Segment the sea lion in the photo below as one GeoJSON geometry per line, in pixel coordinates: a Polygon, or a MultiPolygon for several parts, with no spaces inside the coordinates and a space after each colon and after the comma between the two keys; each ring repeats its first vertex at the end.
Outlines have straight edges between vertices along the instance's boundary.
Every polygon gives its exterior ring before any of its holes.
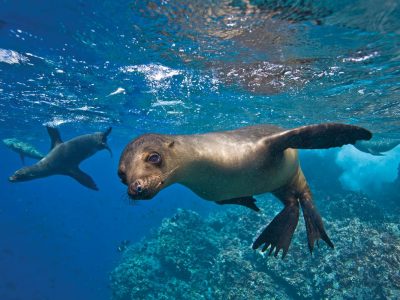
{"type": "Polygon", "coordinates": [[[377,138],[374,135],[374,139],[369,141],[357,141],[354,145],[354,147],[360,151],[376,156],[381,156],[385,155],[384,153],[389,151],[393,149],[399,145],[400,143],[400,139],[384,138],[386,137],[377,138]]]}
{"type": "Polygon", "coordinates": [[[22,163],[25,164],[25,157],[29,157],[35,159],[41,159],[45,156],[37,150],[36,151],[35,147],[27,143],[21,141],[15,138],[7,138],[9,139],[4,139],[2,140],[5,145],[9,148],[15,152],[17,152],[20,156],[22,163]]]}
{"type": "Polygon", "coordinates": [[[222,204],[239,204],[257,210],[253,196],[271,191],[284,205],[284,209],[280,212],[253,243],[253,250],[264,244],[263,252],[270,246],[270,254],[275,250],[275,257],[282,248],[282,257],[286,256],[299,216],[299,206],[301,205],[306,225],[309,249],[312,253],[315,240],[322,239],[333,249],[333,244],[325,231],[322,220],[313,202],[311,193],[300,166],[296,149],[320,149],[341,146],[345,144],[353,144],[358,140],[368,140],[373,136],[368,130],[356,126],[332,123],[312,125],[286,130],[275,126],[263,125],[240,128],[236,130],[189,135],[175,135],[145,134],[131,141],[125,148],[120,158],[118,174],[122,182],[128,186],[128,195],[133,199],[151,199],[162,189],[174,183],[179,183],[189,188],[202,198],[222,204]]]}
{"type": "Polygon", "coordinates": [[[46,156],[34,165],[17,170],[9,179],[12,182],[26,181],[53,175],[65,175],[70,176],[86,187],[94,190],[98,190],[96,184],[90,176],[79,169],[79,164],[84,160],[95,154],[98,151],[105,149],[111,152],[111,150],[107,144],[107,138],[111,131],[111,126],[104,132],[98,132],[91,134],[82,135],[74,138],[66,142],[62,142],[59,132],[56,128],[46,127],[51,140],[51,150],[46,156]]]}

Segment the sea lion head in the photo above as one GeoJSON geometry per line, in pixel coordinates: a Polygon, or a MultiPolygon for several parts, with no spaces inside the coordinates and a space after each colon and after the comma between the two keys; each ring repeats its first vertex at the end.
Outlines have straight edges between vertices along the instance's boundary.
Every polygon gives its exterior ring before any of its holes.
{"type": "Polygon", "coordinates": [[[8,178],[10,182],[17,182],[30,180],[30,179],[34,178],[34,174],[31,172],[30,168],[25,167],[16,171],[13,175],[8,178]]]}
{"type": "Polygon", "coordinates": [[[133,200],[146,199],[151,199],[163,188],[172,183],[171,176],[176,168],[173,167],[174,163],[172,161],[174,144],[174,140],[169,136],[154,134],[147,134],[139,137],[130,142],[125,148],[120,159],[118,171],[118,175],[123,183],[128,186],[128,194],[133,200]]]}

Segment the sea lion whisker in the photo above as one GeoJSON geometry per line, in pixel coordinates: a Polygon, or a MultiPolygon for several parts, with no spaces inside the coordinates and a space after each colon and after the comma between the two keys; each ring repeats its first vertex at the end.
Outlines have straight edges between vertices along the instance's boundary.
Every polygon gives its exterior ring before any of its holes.
{"type": "Polygon", "coordinates": [[[120,200],[127,201],[129,200],[129,198],[127,194],[126,193],[122,193],[120,196],[120,200]]]}
{"type": "Polygon", "coordinates": [[[162,182],[167,178],[180,167],[179,165],[177,166],[168,172],[165,173],[160,176],[161,180],[162,180],[159,185],[164,183],[162,182]]]}
{"type": "Polygon", "coordinates": [[[120,197],[121,201],[122,199],[124,203],[125,202],[129,205],[131,205],[129,206],[135,205],[136,201],[135,200],[130,198],[128,195],[129,194],[123,193],[122,193],[120,197]]]}
{"type": "Polygon", "coordinates": [[[169,177],[176,169],[178,169],[179,166],[177,166],[171,170],[170,171],[160,175],[161,176],[157,176],[157,177],[160,181],[158,183],[155,187],[156,189],[160,187],[160,186],[164,184],[165,179],[169,177]]]}

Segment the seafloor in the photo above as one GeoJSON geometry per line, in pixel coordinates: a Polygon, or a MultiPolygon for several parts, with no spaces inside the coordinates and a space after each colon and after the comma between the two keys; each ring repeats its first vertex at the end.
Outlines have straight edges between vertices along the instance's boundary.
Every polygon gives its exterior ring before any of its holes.
{"type": "Polygon", "coordinates": [[[315,198],[325,222],[326,229],[335,245],[335,249],[331,250],[321,240],[312,257],[308,252],[304,222],[300,220],[286,259],[264,256],[251,249],[251,245],[259,230],[263,228],[281,208],[278,201],[269,196],[259,197],[257,203],[262,209],[261,214],[242,207],[221,208],[220,212],[214,213],[205,218],[192,211],[178,210],[174,216],[163,221],[161,226],[150,236],[139,243],[131,246],[124,254],[120,263],[113,271],[110,276],[113,299],[400,299],[400,222],[399,211],[395,209],[381,209],[390,206],[390,199],[386,197],[388,202],[383,205],[361,194],[342,191],[329,197],[317,191],[315,198]]]}

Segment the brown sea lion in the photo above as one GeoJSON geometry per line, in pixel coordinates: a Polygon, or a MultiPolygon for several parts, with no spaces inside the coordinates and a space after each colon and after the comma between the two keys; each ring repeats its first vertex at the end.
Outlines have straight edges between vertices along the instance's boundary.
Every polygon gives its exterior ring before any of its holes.
{"type": "Polygon", "coordinates": [[[322,220],[313,202],[310,190],[299,164],[297,149],[320,149],[341,146],[345,144],[353,144],[358,140],[368,140],[373,136],[368,130],[356,126],[332,123],[311,125],[288,130],[268,125],[251,126],[229,131],[189,135],[172,135],[150,134],[143,135],[130,142],[124,150],[120,159],[118,174],[124,184],[128,185],[128,194],[133,199],[151,199],[162,189],[174,183],[179,183],[189,188],[202,198],[221,204],[239,204],[258,211],[253,195],[271,192],[284,204],[284,208],[263,231],[253,244],[253,250],[264,244],[262,251],[270,247],[269,255],[275,250],[275,257],[282,248],[283,250],[282,258],[286,255],[299,217],[299,206],[301,205],[306,225],[309,249],[312,253],[315,240],[322,239],[333,249],[333,244],[325,231],[322,220]]]}

